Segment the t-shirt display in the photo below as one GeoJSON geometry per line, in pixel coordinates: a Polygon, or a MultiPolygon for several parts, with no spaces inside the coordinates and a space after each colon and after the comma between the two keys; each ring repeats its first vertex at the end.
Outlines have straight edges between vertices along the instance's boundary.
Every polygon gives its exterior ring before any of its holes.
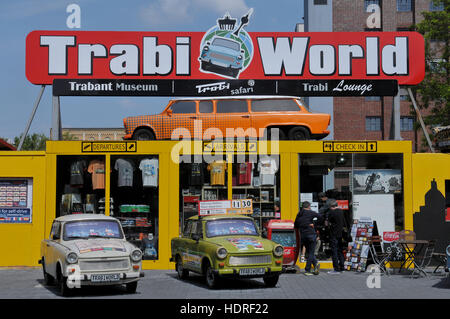
{"type": "Polygon", "coordinates": [[[253,165],[250,161],[245,163],[240,163],[238,167],[238,181],[239,185],[251,185],[252,183],[252,171],[253,165]]]}
{"type": "Polygon", "coordinates": [[[133,162],[129,160],[121,158],[120,158],[116,160],[115,164],[114,169],[118,171],[118,187],[129,187],[133,186],[133,175],[135,168],[135,166],[133,162]]]}
{"type": "Polygon", "coordinates": [[[148,159],[142,159],[140,163],[139,168],[142,172],[142,176],[143,184],[144,187],[157,187],[158,185],[158,170],[159,166],[158,159],[150,159],[146,158],[148,159]]]}
{"type": "Polygon", "coordinates": [[[275,185],[275,174],[278,170],[278,165],[274,158],[264,157],[262,158],[261,158],[258,164],[258,169],[260,177],[259,179],[260,185],[275,185]]]}
{"type": "Polygon", "coordinates": [[[92,186],[94,190],[97,189],[104,189],[105,187],[105,162],[102,160],[92,160],[89,164],[88,168],[88,172],[92,175],[92,186]]]}
{"type": "Polygon", "coordinates": [[[211,185],[224,185],[225,183],[225,172],[227,168],[227,163],[224,161],[216,161],[208,165],[208,170],[210,171],[211,181],[211,185]]]}
{"type": "Polygon", "coordinates": [[[189,176],[189,185],[194,186],[199,186],[203,185],[204,181],[203,168],[203,164],[201,163],[192,163],[191,166],[191,168],[189,176]]]}
{"type": "Polygon", "coordinates": [[[73,186],[82,186],[84,183],[84,172],[86,169],[86,161],[81,159],[82,160],[76,160],[71,163],[70,168],[70,185],[73,186]]]}

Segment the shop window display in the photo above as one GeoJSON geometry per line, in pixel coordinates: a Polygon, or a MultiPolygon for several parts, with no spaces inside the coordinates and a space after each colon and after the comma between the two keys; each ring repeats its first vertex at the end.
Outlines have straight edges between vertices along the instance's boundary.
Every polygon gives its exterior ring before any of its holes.
{"type": "Polygon", "coordinates": [[[69,214],[84,213],[104,213],[105,181],[105,156],[58,156],[57,161],[57,190],[56,188],[57,197],[56,217],[69,214]]]}
{"type": "Polygon", "coordinates": [[[114,204],[110,211],[110,215],[118,218],[121,223],[125,233],[126,239],[134,244],[142,250],[144,260],[158,260],[158,243],[159,233],[158,225],[159,211],[158,207],[159,191],[158,185],[159,179],[159,161],[158,156],[150,155],[144,155],[142,156],[111,156],[110,194],[114,204]]]}
{"type": "MultiPolygon", "coordinates": [[[[312,209],[326,215],[326,199],[336,199],[345,216],[347,233],[354,219],[369,217],[376,221],[381,235],[384,231],[398,231],[404,228],[403,166],[403,155],[399,154],[335,153],[337,154],[299,154],[299,184],[300,192],[299,199],[300,203],[306,200],[312,202],[312,209]],[[324,193],[326,198],[319,198],[319,193],[324,193]]],[[[320,240],[316,254],[319,259],[324,260],[330,259],[331,252],[329,246],[326,224],[317,226],[320,240]]]]}
{"type": "Polygon", "coordinates": [[[209,163],[193,156],[189,162],[180,163],[180,234],[189,217],[198,215],[198,201],[209,200],[252,199],[253,207],[253,215],[259,227],[264,227],[270,219],[280,218],[280,203],[279,196],[280,192],[279,161],[279,156],[255,156],[251,158],[247,156],[234,156],[232,163],[221,160],[217,160],[209,163]],[[228,177],[230,168],[231,170],[232,181],[230,181],[232,198],[229,198],[229,184],[228,177]]]}

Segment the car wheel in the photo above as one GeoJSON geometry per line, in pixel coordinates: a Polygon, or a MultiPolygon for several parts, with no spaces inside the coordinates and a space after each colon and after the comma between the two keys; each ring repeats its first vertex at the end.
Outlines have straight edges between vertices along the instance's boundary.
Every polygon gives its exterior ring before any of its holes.
{"type": "Polygon", "coordinates": [[[273,276],[263,277],[263,280],[266,286],[269,287],[275,287],[278,282],[279,278],[279,275],[275,275],[273,276]]]}
{"type": "Polygon", "coordinates": [[[297,127],[293,127],[293,128],[289,130],[288,136],[290,140],[308,140],[310,137],[309,131],[306,128],[298,126],[297,127]]]}
{"type": "Polygon", "coordinates": [[[42,258],[42,266],[43,270],[44,284],[48,286],[48,285],[52,285],[54,281],[52,276],[47,273],[46,271],[45,262],[44,258],[42,258]]]}
{"type": "Polygon", "coordinates": [[[59,287],[60,293],[63,297],[67,297],[71,295],[72,293],[72,289],[68,287],[67,282],[67,277],[65,277],[61,275],[59,279],[59,287]]]}
{"type": "Polygon", "coordinates": [[[132,282],[126,284],[126,289],[127,293],[136,293],[137,287],[138,282],[136,281],[132,282]]]}
{"type": "Polygon", "coordinates": [[[276,128],[276,127],[274,128],[268,128],[264,131],[264,135],[263,139],[266,140],[277,140],[276,138],[278,135],[278,140],[285,140],[286,138],[285,132],[280,128],[276,128]]]}
{"type": "Polygon", "coordinates": [[[189,271],[183,268],[182,260],[181,257],[178,257],[176,263],[176,269],[178,276],[179,279],[184,279],[188,278],[189,274],[189,271]]]}
{"type": "Polygon", "coordinates": [[[148,129],[144,128],[142,128],[136,130],[133,135],[133,139],[136,140],[144,141],[147,140],[155,140],[155,136],[153,132],[148,129]]]}
{"type": "Polygon", "coordinates": [[[218,277],[214,272],[210,264],[208,262],[208,265],[206,267],[205,277],[208,288],[213,289],[217,287],[219,278],[218,277]]]}

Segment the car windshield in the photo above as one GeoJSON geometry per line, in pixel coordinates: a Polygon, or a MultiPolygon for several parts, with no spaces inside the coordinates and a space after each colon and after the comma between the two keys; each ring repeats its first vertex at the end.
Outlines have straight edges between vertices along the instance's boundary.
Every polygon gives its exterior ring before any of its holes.
{"type": "Polygon", "coordinates": [[[224,219],[209,221],[206,224],[206,236],[211,237],[231,235],[250,235],[259,236],[258,232],[253,221],[248,219],[240,219],[236,218],[234,219],[224,219]]]}
{"type": "Polygon", "coordinates": [[[64,240],[84,239],[93,238],[115,238],[122,239],[123,235],[120,227],[117,221],[93,220],[87,221],[77,221],[67,222],[64,227],[64,240]]]}
{"type": "Polygon", "coordinates": [[[215,38],[212,43],[212,44],[216,46],[220,46],[224,47],[237,51],[239,51],[240,47],[239,43],[229,40],[222,38],[215,38]]]}
{"type": "Polygon", "coordinates": [[[283,246],[284,247],[296,247],[296,240],[295,236],[294,231],[290,230],[286,231],[280,230],[272,230],[272,233],[271,240],[283,246]]]}

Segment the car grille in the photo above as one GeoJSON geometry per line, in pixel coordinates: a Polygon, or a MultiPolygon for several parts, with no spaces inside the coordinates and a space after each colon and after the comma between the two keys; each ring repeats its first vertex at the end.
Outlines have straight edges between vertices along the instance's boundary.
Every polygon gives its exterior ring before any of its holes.
{"type": "Polygon", "coordinates": [[[228,56],[212,52],[210,55],[212,57],[216,59],[219,59],[224,60],[229,62],[233,62],[234,61],[233,57],[228,56]]]}
{"type": "Polygon", "coordinates": [[[80,270],[83,271],[98,271],[102,270],[106,271],[109,270],[115,270],[128,269],[130,265],[129,259],[117,259],[115,260],[80,260],[79,262],[80,270]]]}
{"type": "Polygon", "coordinates": [[[230,256],[229,258],[229,262],[228,262],[230,266],[254,265],[261,264],[269,264],[273,261],[271,255],[256,255],[254,256],[230,256]]]}

